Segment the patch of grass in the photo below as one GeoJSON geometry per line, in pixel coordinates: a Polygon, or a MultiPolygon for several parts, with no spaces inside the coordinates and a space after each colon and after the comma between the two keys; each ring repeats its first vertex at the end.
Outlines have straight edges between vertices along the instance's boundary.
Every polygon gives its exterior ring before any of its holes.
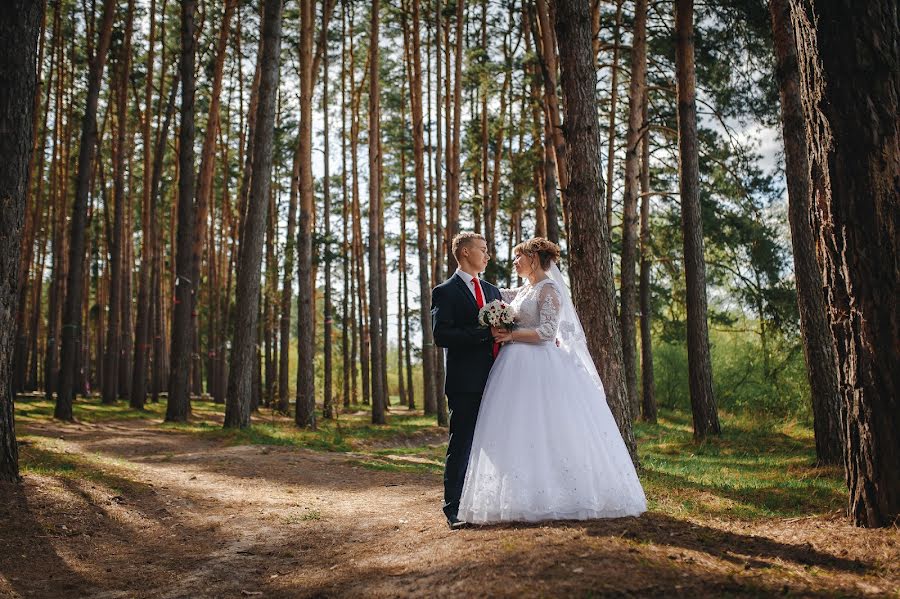
{"type": "MultiPolygon", "coordinates": [[[[87,422],[105,422],[119,420],[152,419],[162,418],[165,414],[165,404],[161,402],[157,403],[146,403],[146,410],[135,410],[130,408],[127,401],[121,400],[111,404],[103,404],[98,397],[91,396],[86,398],[80,397],[73,403],[73,414],[76,420],[87,422]]],[[[25,423],[52,419],[56,403],[43,397],[37,397],[30,395],[21,395],[16,398],[15,406],[16,410],[16,420],[25,423]]]]}
{"type": "Polygon", "coordinates": [[[432,474],[440,473],[444,470],[442,465],[423,462],[414,462],[394,461],[373,456],[372,458],[366,459],[353,459],[348,461],[349,464],[356,465],[371,470],[387,472],[403,473],[432,474]]]}
{"type": "Polygon", "coordinates": [[[437,462],[443,463],[446,455],[446,444],[425,445],[402,447],[398,447],[374,450],[369,452],[377,456],[387,456],[391,455],[408,456],[426,459],[437,462]]]}
{"type": "Polygon", "coordinates": [[[674,515],[701,514],[739,518],[786,517],[832,512],[842,507],[846,500],[846,491],[839,468],[815,468],[814,442],[811,430],[795,422],[781,423],[755,421],[749,418],[722,414],[723,433],[720,437],[696,443],[692,436],[689,414],[663,410],[657,425],[638,423],[635,428],[642,468],[641,478],[653,509],[674,515]]]}
{"type": "Polygon", "coordinates": [[[134,483],[124,478],[111,475],[96,467],[92,457],[70,453],[60,446],[57,440],[35,435],[26,435],[19,438],[20,463],[22,475],[36,475],[82,481],[86,480],[103,485],[113,492],[133,491],[134,483]]]}

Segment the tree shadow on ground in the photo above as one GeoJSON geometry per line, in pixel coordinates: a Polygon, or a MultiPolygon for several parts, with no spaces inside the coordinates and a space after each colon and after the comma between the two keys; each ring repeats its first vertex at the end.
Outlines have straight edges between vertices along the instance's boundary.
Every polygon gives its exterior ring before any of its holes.
{"type": "Polygon", "coordinates": [[[847,559],[817,550],[808,543],[795,545],[756,535],[745,535],[676,518],[656,512],[647,512],[639,517],[598,520],[492,525],[477,528],[481,530],[498,530],[515,528],[568,527],[576,526],[582,528],[586,534],[593,537],[622,538],[641,544],[652,544],[699,552],[740,566],[771,565],[765,561],[775,559],[801,566],[814,566],[836,572],[864,574],[874,566],[856,559],[847,559]]]}
{"type": "Polygon", "coordinates": [[[59,554],[49,539],[54,536],[54,531],[47,529],[44,518],[38,516],[41,512],[40,508],[34,508],[33,490],[25,484],[0,483],[0,562],[0,573],[14,590],[22,596],[33,594],[41,596],[81,596],[94,590],[94,586],[71,568],[59,554]]]}
{"type": "Polygon", "coordinates": [[[179,513],[178,506],[195,501],[195,497],[171,493],[161,500],[156,490],[126,477],[93,468],[91,463],[30,446],[25,461],[30,465],[36,464],[40,474],[26,474],[21,484],[0,486],[0,574],[18,595],[44,597],[78,597],[110,593],[128,596],[161,596],[164,589],[178,597],[194,596],[191,590],[179,591],[183,584],[193,579],[213,590],[220,573],[258,568],[265,562],[265,556],[239,551],[243,546],[239,529],[235,531],[179,513]]]}

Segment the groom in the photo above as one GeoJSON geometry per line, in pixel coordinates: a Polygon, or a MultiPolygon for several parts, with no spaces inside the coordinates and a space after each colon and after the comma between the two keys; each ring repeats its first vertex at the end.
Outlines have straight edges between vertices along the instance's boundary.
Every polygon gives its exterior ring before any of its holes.
{"type": "Polygon", "coordinates": [[[457,516],[477,417],[485,384],[498,350],[489,328],[479,326],[477,319],[479,310],[484,304],[502,298],[499,290],[493,285],[478,278],[478,274],[484,271],[490,258],[484,236],[471,232],[462,232],[452,239],[452,250],[459,267],[448,280],[434,288],[432,292],[432,326],[436,345],[446,348],[446,370],[444,391],[447,396],[450,413],[449,438],[444,475],[444,512],[451,530],[466,526],[457,516]]]}

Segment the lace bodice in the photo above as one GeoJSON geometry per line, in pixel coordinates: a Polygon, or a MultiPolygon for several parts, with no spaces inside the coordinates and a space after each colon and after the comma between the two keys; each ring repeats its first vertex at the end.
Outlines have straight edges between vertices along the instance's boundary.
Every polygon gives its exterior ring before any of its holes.
{"type": "Polygon", "coordinates": [[[503,300],[511,305],[516,315],[516,322],[519,327],[535,330],[540,338],[544,341],[553,341],[556,337],[560,314],[561,296],[554,281],[548,278],[533,285],[529,282],[522,286],[514,289],[500,289],[503,300]]]}

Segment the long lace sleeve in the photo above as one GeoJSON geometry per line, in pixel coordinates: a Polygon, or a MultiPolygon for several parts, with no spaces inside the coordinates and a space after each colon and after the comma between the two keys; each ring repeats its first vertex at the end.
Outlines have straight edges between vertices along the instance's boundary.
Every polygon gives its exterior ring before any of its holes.
{"type": "Polygon", "coordinates": [[[539,299],[539,324],[535,329],[538,335],[542,340],[546,341],[555,339],[560,318],[560,314],[561,298],[558,290],[552,282],[543,285],[540,290],[539,299]]]}
{"type": "Polygon", "coordinates": [[[521,288],[520,286],[516,288],[508,289],[500,288],[501,297],[504,302],[509,303],[513,301],[521,288]]]}

